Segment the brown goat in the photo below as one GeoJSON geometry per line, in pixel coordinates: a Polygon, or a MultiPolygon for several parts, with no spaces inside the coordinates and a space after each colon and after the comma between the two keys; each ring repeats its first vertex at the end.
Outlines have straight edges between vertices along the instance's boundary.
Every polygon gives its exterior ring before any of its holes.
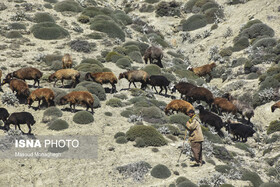
{"type": "Polygon", "coordinates": [[[38,84],[38,88],[39,86],[41,76],[42,78],[43,73],[37,69],[32,67],[25,67],[27,68],[22,68],[18,70],[8,74],[6,77],[6,79],[11,79],[15,77],[16,78],[21,79],[25,81],[26,80],[34,80],[33,88],[34,86],[35,88],[36,81],[38,84]]]}
{"type": "Polygon", "coordinates": [[[77,104],[86,105],[87,109],[86,108],[87,112],[90,107],[93,115],[93,109],[94,99],[91,93],[87,91],[73,91],[64,96],[60,99],[60,104],[64,105],[65,104],[70,103],[70,106],[71,112],[76,111],[75,109],[75,105],[77,104]],[[72,108],[73,105],[73,110],[72,108]]]}
{"type": "Polygon", "coordinates": [[[190,83],[184,82],[180,82],[176,84],[175,84],[173,88],[170,89],[172,90],[171,93],[177,92],[175,91],[178,90],[178,91],[181,95],[181,98],[183,98],[183,96],[187,94],[190,90],[196,87],[196,86],[190,83]]]}
{"type": "Polygon", "coordinates": [[[216,97],[215,99],[214,97],[214,101],[212,107],[212,108],[218,110],[218,112],[221,116],[222,112],[226,112],[231,113],[235,115],[236,115],[237,111],[237,110],[236,106],[225,98],[220,97],[216,97]]]}
{"type": "Polygon", "coordinates": [[[209,75],[209,80],[211,80],[212,79],[211,72],[214,67],[216,67],[216,64],[214,63],[209,63],[211,64],[207,64],[199,67],[193,67],[195,68],[191,67],[187,69],[194,72],[194,74],[195,74],[200,77],[204,76],[209,75]]]}
{"type": "Polygon", "coordinates": [[[47,103],[49,108],[50,104],[50,102],[53,102],[55,96],[53,91],[51,89],[47,88],[38,88],[40,89],[35,89],[37,90],[32,91],[27,100],[30,108],[31,106],[34,101],[38,101],[38,109],[40,109],[40,104],[41,100],[43,100],[44,99],[47,103]]]}
{"type": "Polygon", "coordinates": [[[116,88],[115,84],[118,82],[117,77],[113,74],[115,73],[109,72],[102,72],[98,73],[87,73],[85,76],[85,80],[87,80],[87,81],[91,79],[95,82],[96,82],[100,84],[105,84],[110,83],[112,86],[111,93],[116,92],[116,88]]]}
{"type": "Polygon", "coordinates": [[[149,80],[149,76],[148,73],[142,70],[131,70],[133,71],[129,71],[122,73],[119,74],[119,80],[123,78],[126,78],[129,82],[129,89],[132,82],[135,87],[136,88],[137,88],[135,84],[135,82],[140,82],[142,83],[141,88],[142,89],[146,88],[147,84],[149,80]]]}
{"type": "Polygon", "coordinates": [[[62,84],[63,89],[64,88],[64,84],[63,83],[64,79],[68,80],[72,79],[73,83],[72,87],[75,87],[78,82],[79,82],[80,74],[77,70],[69,69],[61,69],[57,71],[56,72],[49,76],[49,82],[55,81],[54,84],[54,88],[55,86],[57,81],[60,80],[61,80],[62,84]]]}
{"type": "Polygon", "coordinates": [[[274,112],[276,110],[274,109],[280,108],[280,101],[277,102],[273,105],[271,107],[271,111],[274,112]]]}
{"type": "Polygon", "coordinates": [[[6,84],[7,82],[9,85],[9,86],[13,93],[16,91],[16,93],[18,96],[21,95],[27,97],[28,97],[30,93],[29,88],[26,82],[20,79],[4,79],[2,83],[2,85],[6,84]]]}
{"type": "Polygon", "coordinates": [[[70,53],[69,55],[68,53],[64,55],[62,59],[62,63],[63,69],[72,68],[72,63],[73,65],[72,61],[72,57],[71,59],[70,53]]]}
{"type": "Polygon", "coordinates": [[[185,114],[190,110],[194,110],[194,108],[189,102],[182,100],[173,100],[166,106],[165,110],[165,114],[168,115],[170,110],[171,110],[172,115],[174,111],[177,111],[178,114],[179,111],[185,114]]]}
{"type": "Polygon", "coordinates": [[[213,104],[214,98],[212,92],[207,89],[203,87],[196,87],[192,89],[186,94],[186,99],[190,102],[199,101],[201,100],[206,102],[209,106],[210,109],[211,107],[212,102],[213,104]]]}
{"type": "Polygon", "coordinates": [[[163,57],[163,53],[161,49],[157,47],[153,46],[152,46],[148,48],[147,48],[144,54],[144,60],[146,65],[148,61],[149,58],[150,64],[152,64],[154,59],[155,59],[159,62],[155,63],[160,67],[163,68],[163,66],[161,62],[161,60],[163,57]]]}

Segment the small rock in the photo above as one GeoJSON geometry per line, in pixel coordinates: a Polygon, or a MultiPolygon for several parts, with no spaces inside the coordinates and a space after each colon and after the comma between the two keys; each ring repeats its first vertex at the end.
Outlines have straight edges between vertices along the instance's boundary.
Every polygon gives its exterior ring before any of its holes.
{"type": "Polygon", "coordinates": [[[114,147],[111,147],[107,150],[112,151],[116,150],[115,149],[114,147]]]}

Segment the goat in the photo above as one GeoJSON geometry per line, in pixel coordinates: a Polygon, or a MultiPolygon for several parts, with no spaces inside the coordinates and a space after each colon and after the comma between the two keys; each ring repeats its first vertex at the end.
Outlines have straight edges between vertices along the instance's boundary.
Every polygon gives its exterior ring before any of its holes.
{"type": "Polygon", "coordinates": [[[2,122],[6,122],[6,121],[9,116],[9,111],[8,113],[7,109],[3,108],[0,108],[0,120],[4,121],[2,122]]]}
{"type": "Polygon", "coordinates": [[[190,83],[184,82],[180,82],[176,84],[175,84],[173,88],[171,88],[172,92],[171,90],[171,94],[175,92],[176,92],[177,89],[178,91],[181,95],[181,98],[183,98],[183,96],[187,94],[190,90],[196,87],[196,86],[190,83]]]}
{"type": "Polygon", "coordinates": [[[71,69],[61,69],[57,71],[56,72],[49,76],[49,82],[55,81],[54,84],[54,88],[55,86],[57,81],[60,80],[61,80],[62,84],[63,89],[64,88],[64,84],[63,83],[64,79],[68,80],[72,79],[73,83],[72,87],[75,87],[78,82],[79,82],[80,74],[77,70],[71,69]]]}
{"type": "Polygon", "coordinates": [[[9,85],[9,86],[13,93],[16,91],[16,95],[20,96],[21,95],[27,97],[28,97],[30,93],[29,88],[26,82],[20,79],[4,79],[2,83],[2,85],[6,84],[7,82],[9,85]]]}
{"type": "Polygon", "coordinates": [[[204,76],[209,75],[209,80],[211,80],[212,79],[211,72],[214,67],[216,67],[216,64],[214,63],[209,63],[211,64],[207,64],[199,67],[190,67],[187,69],[191,71],[195,74],[200,77],[204,76]]]}
{"type": "Polygon", "coordinates": [[[178,114],[179,111],[185,114],[187,114],[189,110],[194,110],[194,108],[189,102],[182,100],[173,100],[166,106],[165,110],[165,114],[168,115],[170,110],[171,110],[172,115],[174,111],[177,111],[178,114]]]}
{"type": "Polygon", "coordinates": [[[273,112],[278,108],[280,108],[280,101],[277,102],[271,106],[271,111],[273,112]]]}
{"type": "Polygon", "coordinates": [[[237,109],[236,106],[225,98],[220,97],[216,97],[215,99],[214,97],[214,103],[213,101],[212,107],[213,109],[217,109],[218,110],[218,114],[220,115],[223,113],[221,112],[226,112],[231,113],[235,115],[237,113],[237,109]]]}
{"type": "Polygon", "coordinates": [[[32,91],[27,100],[30,108],[31,106],[34,101],[38,101],[38,109],[40,109],[40,101],[44,99],[47,103],[49,108],[50,104],[51,101],[52,103],[55,97],[54,93],[51,89],[47,88],[38,88],[40,89],[35,89],[37,90],[32,91]]]}
{"type": "Polygon", "coordinates": [[[223,97],[227,98],[230,102],[236,106],[237,110],[238,113],[242,115],[242,119],[244,120],[246,116],[248,119],[247,124],[251,123],[250,122],[250,120],[254,115],[254,111],[252,107],[246,103],[243,102],[239,100],[235,99],[228,93],[225,93],[223,97]]]}
{"type": "Polygon", "coordinates": [[[64,105],[68,103],[70,103],[70,106],[71,112],[76,112],[75,107],[76,104],[82,104],[86,105],[87,109],[86,108],[87,112],[90,107],[93,115],[93,109],[94,99],[91,93],[87,91],[73,91],[63,96],[60,100],[60,104],[64,105]],[[72,108],[73,105],[73,110],[72,108]]]}
{"type": "Polygon", "coordinates": [[[148,47],[145,52],[144,55],[144,60],[146,65],[148,61],[149,58],[150,64],[152,64],[154,59],[155,59],[159,62],[155,63],[160,67],[163,68],[163,66],[161,62],[161,60],[163,57],[163,53],[161,49],[157,47],[154,46],[148,47]]]}
{"type": "Polygon", "coordinates": [[[152,89],[154,88],[156,92],[157,93],[158,93],[156,89],[156,86],[160,86],[160,90],[161,89],[159,93],[160,95],[163,90],[164,87],[165,91],[165,95],[167,95],[167,87],[169,86],[170,82],[165,76],[159,75],[153,75],[151,76],[150,76],[148,80],[148,85],[149,83],[152,87],[152,89]]]}
{"type": "Polygon", "coordinates": [[[255,132],[255,131],[252,127],[245,125],[241,123],[227,121],[225,125],[226,129],[229,133],[233,134],[234,137],[232,138],[235,140],[240,140],[240,137],[242,142],[246,142],[248,137],[252,137],[255,132]]]}
{"type": "Polygon", "coordinates": [[[4,79],[8,79],[17,78],[23,80],[23,81],[28,80],[34,80],[33,88],[34,86],[35,88],[35,84],[38,83],[38,88],[40,83],[40,78],[42,77],[43,73],[37,69],[32,67],[25,67],[11,73],[7,74],[6,78],[4,79]]]}
{"type": "Polygon", "coordinates": [[[71,54],[66,53],[68,54],[65,54],[62,58],[62,65],[63,69],[72,68],[72,63],[73,65],[72,60],[72,59],[70,55],[71,54]]]}
{"type": "Polygon", "coordinates": [[[25,133],[21,130],[20,125],[21,124],[27,124],[29,130],[28,134],[31,134],[31,126],[32,126],[37,122],[34,119],[34,118],[31,113],[27,112],[14,112],[16,113],[12,113],[8,119],[5,123],[5,124],[4,128],[8,131],[10,128],[10,124],[14,124],[15,125],[15,129],[17,129],[17,125],[19,129],[22,133],[25,133]]]}
{"type": "Polygon", "coordinates": [[[115,73],[109,72],[102,72],[98,73],[87,73],[85,76],[85,80],[87,80],[87,81],[91,79],[95,82],[96,82],[100,84],[104,84],[109,83],[112,85],[111,93],[116,92],[116,85],[114,85],[118,82],[117,77],[113,74],[115,73]]]}
{"type": "Polygon", "coordinates": [[[201,100],[206,102],[209,106],[210,109],[213,102],[214,102],[214,98],[212,92],[207,89],[203,87],[194,87],[193,89],[189,90],[189,91],[186,95],[186,99],[190,102],[199,101],[201,100]]]}
{"type": "Polygon", "coordinates": [[[217,131],[219,136],[222,137],[224,136],[221,130],[221,129],[224,125],[222,120],[219,116],[208,111],[204,109],[205,108],[201,105],[200,105],[195,108],[199,110],[199,117],[201,121],[202,122],[214,127],[216,131],[217,131]]]}
{"type": "Polygon", "coordinates": [[[149,77],[148,73],[142,70],[132,70],[130,71],[129,71],[122,73],[119,74],[119,80],[123,78],[126,78],[129,82],[129,88],[130,90],[130,86],[132,82],[134,86],[136,87],[134,88],[137,88],[135,84],[135,82],[140,82],[142,83],[141,88],[142,89],[146,88],[149,77]]]}

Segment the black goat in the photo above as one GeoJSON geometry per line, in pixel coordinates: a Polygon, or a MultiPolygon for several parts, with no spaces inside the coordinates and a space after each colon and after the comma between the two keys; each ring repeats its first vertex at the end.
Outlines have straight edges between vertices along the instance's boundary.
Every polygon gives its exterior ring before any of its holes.
{"type": "Polygon", "coordinates": [[[28,134],[31,134],[31,126],[32,126],[37,122],[34,119],[34,118],[31,113],[27,112],[15,112],[14,114],[13,112],[5,123],[4,129],[9,130],[10,128],[10,124],[14,124],[15,126],[15,128],[16,130],[18,125],[19,131],[20,129],[23,134],[24,133],[21,129],[20,126],[20,124],[27,124],[29,130],[28,134]]]}
{"type": "Polygon", "coordinates": [[[159,93],[160,95],[163,90],[164,87],[165,91],[165,95],[167,95],[167,87],[169,86],[170,82],[165,76],[159,75],[152,75],[148,80],[148,85],[149,83],[152,87],[152,89],[154,88],[156,92],[157,93],[158,93],[156,89],[156,86],[160,86],[160,90],[161,89],[159,93]]]}
{"type": "Polygon", "coordinates": [[[234,138],[234,140],[240,140],[240,137],[242,142],[246,142],[248,137],[252,137],[255,132],[255,131],[252,127],[245,125],[241,123],[233,123],[228,121],[225,125],[226,129],[229,133],[233,134],[234,138]]]}
{"type": "Polygon", "coordinates": [[[177,91],[175,90],[179,90],[178,91],[181,95],[181,99],[183,99],[183,96],[187,94],[190,90],[196,87],[196,86],[190,83],[184,82],[180,82],[176,84],[175,84],[173,88],[171,88],[171,94],[177,91]]]}
{"type": "Polygon", "coordinates": [[[214,127],[220,137],[224,137],[224,135],[221,130],[221,129],[224,125],[222,120],[219,116],[208,111],[204,109],[205,108],[201,105],[200,105],[195,108],[199,110],[199,117],[201,121],[202,122],[214,127]]]}
{"type": "Polygon", "coordinates": [[[8,117],[9,117],[9,115],[8,111],[4,108],[0,108],[0,120],[3,120],[1,121],[6,122],[8,117]]]}

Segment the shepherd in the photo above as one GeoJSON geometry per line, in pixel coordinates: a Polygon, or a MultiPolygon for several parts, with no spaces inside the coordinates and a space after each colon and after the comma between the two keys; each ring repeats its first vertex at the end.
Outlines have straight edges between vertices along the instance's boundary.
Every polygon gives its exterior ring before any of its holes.
{"type": "Polygon", "coordinates": [[[190,118],[188,122],[186,124],[186,128],[188,132],[189,130],[189,136],[188,140],[190,144],[193,155],[195,161],[192,166],[193,167],[201,166],[203,165],[202,156],[202,143],[204,140],[204,139],[201,127],[201,122],[198,116],[196,115],[194,110],[189,110],[187,114],[190,118]]]}

